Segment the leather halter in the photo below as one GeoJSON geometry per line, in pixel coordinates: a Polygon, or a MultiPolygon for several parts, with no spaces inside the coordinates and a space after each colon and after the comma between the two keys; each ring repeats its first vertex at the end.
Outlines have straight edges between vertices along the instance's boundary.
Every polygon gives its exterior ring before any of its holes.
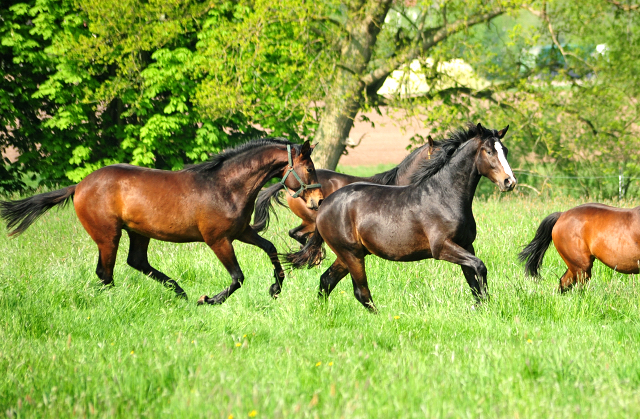
{"type": "Polygon", "coordinates": [[[279,183],[286,187],[285,182],[289,174],[293,174],[294,178],[298,181],[301,186],[291,197],[296,198],[303,192],[308,189],[320,188],[321,184],[317,183],[308,185],[304,183],[297,173],[295,171],[293,167],[291,149],[291,145],[287,144],[288,162],[287,170],[279,183]]]}

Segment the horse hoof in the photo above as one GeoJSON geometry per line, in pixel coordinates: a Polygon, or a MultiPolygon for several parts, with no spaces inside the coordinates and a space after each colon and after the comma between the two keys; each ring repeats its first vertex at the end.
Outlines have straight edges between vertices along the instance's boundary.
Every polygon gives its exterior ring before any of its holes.
{"type": "Polygon", "coordinates": [[[182,291],[181,292],[177,292],[176,295],[177,298],[183,299],[188,301],[188,297],[186,293],[187,292],[182,291]]]}
{"type": "Polygon", "coordinates": [[[206,295],[202,295],[199,299],[198,298],[197,305],[201,305],[205,304],[205,303],[208,298],[206,295]]]}
{"type": "Polygon", "coordinates": [[[269,292],[271,296],[273,299],[277,299],[279,297],[281,290],[281,288],[276,284],[272,284],[271,288],[270,286],[269,292]]]}

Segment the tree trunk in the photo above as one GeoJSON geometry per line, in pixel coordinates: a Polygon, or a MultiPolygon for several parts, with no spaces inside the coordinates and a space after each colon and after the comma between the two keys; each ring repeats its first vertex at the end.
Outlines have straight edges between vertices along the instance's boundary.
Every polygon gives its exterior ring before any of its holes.
{"type": "Polygon", "coordinates": [[[315,167],[335,170],[339,160],[345,149],[345,142],[353,125],[354,120],[361,106],[365,84],[361,79],[371,58],[379,33],[392,2],[391,0],[380,1],[368,0],[357,10],[350,10],[346,29],[349,34],[341,51],[341,58],[331,87],[332,89],[326,99],[323,113],[315,138],[318,143],[314,156],[315,167]]]}

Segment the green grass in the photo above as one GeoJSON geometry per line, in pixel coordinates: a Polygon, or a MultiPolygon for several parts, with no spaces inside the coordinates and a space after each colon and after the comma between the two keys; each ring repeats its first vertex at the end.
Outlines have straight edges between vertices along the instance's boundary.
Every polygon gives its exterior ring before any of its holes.
{"type": "MultiPolygon", "coordinates": [[[[574,199],[533,200],[504,195],[497,195],[474,203],[479,232],[475,245],[479,257],[488,265],[491,302],[477,309],[458,266],[433,260],[402,264],[371,257],[366,261],[372,293],[381,314],[371,315],[354,299],[349,279],[342,281],[326,303],[316,299],[319,274],[334,260],[331,254],[321,268],[288,273],[281,298],[274,301],[267,295],[272,276],[268,258],[258,249],[237,243],[236,249],[246,277],[245,285],[222,306],[200,308],[194,303],[201,294],[213,295],[231,281],[211,251],[202,244],[151,243],[150,263],[178,280],[191,298],[188,302],[176,299],[169,291],[125,265],[128,240],[123,236],[113,289],[102,289],[94,273],[98,251],[70,209],[50,212],[18,239],[0,238],[0,411],[10,417],[133,416],[164,417],[325,417],[366,418],[415,417],[631,417],[640,415],[640,334],[639,319],[640,286],[637,277],[620,275],[598,263],[588,286],[562,296],[556,293],[557,279],[565,269],[554,249],[548,252],[539,282],[525,278],[515,256],[547,214],[579,204],[574,199]]],[[[281,251],[295,246],[285,233],[296,221],[284,209],[267,234],[281,251]]]]}

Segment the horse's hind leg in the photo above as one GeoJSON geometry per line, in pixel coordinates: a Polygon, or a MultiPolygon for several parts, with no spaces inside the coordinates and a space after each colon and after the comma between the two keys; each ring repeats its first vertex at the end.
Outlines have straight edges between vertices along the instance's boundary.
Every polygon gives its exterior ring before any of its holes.
{"type": "Polygon", "coordinates": [[[301,225],[290,230],[288,233],[290,237],[296,240],[304,246],[308,240],[308,238],[315,230],[315,223],[309,224],[304,221],[301,225]]]}
{"type": "Polygon", "coordinates": [[[238,239],[246,243],[255,245],[265,251],[269,257],[274,268],[274,273],[275,281],[271,286],[269,290],[270,294],[273,298],[277,298],[281,291],[282,284],[285,277],[285,273],[279,260],[277,250],[273,244],[259,235],[253,228],[248,227],[238,239]]]}
{"type": "Polygon", "coordinates": [[[119,230],[116,235],[112,237],[112,240],[101,240],[100,242],[96,241],[99,251],[99,256],[96,271],[97,276],[100,278],[105,286],[113,285],[113,271],[115,264],[119,242],[122,233],[119,230]]]}
{"type": "Polygon", "coordinates": [[[232,283],[224,290],[215,296],[210,298],[205,295],[201,296],[198,302],[198,306],[205,303],[212,304],[221,304],[234,292],[239,288],[240,288],[244,280],[244,276],[241,270],[235,255],[235,252],[231,243],[228,239],[224,239],[213,243],[207,242],[218,258],[228,271],[232,278],[232,283]]]}
{"type": "Polygon", "coordinates": [[[323,273],[320,279],[320,285],[318,295],[320,297],[328,298],[330,294],[342,278],[343,279],[349,272],[347,267],[338,257],[335,262],[323,273]]]}
{"type": "Polygon", "coordinates": [[[593,258],[589,262],[588,266],[579,267],[575,265],[568,265],[569,267],[560,279],[559,284],[559,292],[564,293],[568,291],[577,283],[586,283],[590,279],[593,262],[593,258]]]}
{"type": "Polygon", "coordinates": [[[568,269],[560,279],[559,284],[559,292],[564,293],[571,289],[577,282],[586,283],[591,276],[591,272],[593,264],[594,258],[591,254],[586,244],[582,241],[567,243],[560,241],[556,245],[557,251],[566,264],[568,269]]]}
{"type": "Polygon", "coordinates": [[[127,231],[130,239],[130,244],[127,262],[130,266],[148,276],[162,283],[165,287],[173,289],[179,297],[187,298],[187,296],[183,289],[172,279],[163,273],[152,267],[148,261],[148,246],[151,239],[131,231],[127,231]]]}

